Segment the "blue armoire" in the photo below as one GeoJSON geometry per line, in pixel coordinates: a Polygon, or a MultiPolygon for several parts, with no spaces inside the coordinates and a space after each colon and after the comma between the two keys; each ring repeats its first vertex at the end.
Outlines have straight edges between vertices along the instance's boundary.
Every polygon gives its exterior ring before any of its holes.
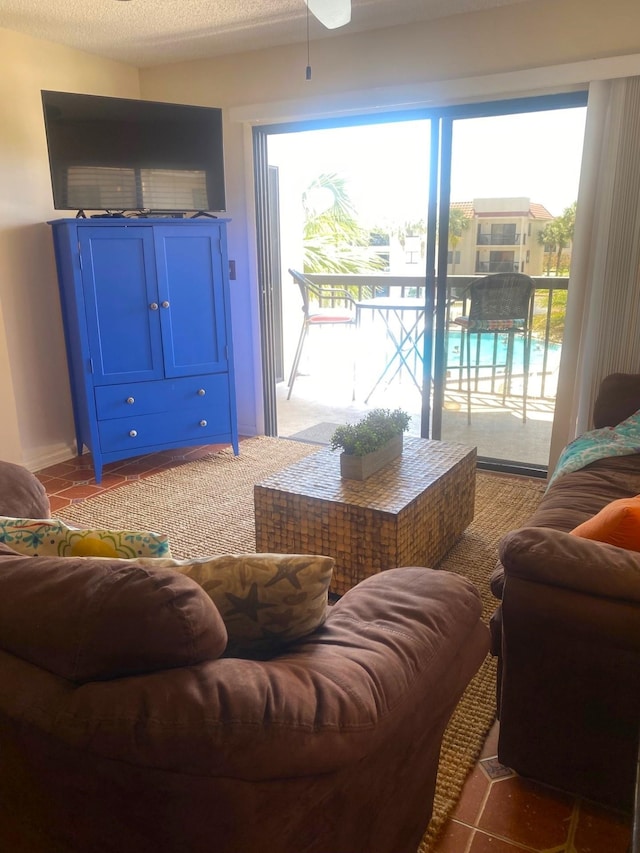
{"type": "Polygon", "coordinates": [[[86,447],[92,453],[96,482],[100,482],[104,463],[174,447],[230,442],[236,454],[238,450],[225,219],[116,218],[53,220],[52,225],[68,360],[78,454],[86,447]]]}

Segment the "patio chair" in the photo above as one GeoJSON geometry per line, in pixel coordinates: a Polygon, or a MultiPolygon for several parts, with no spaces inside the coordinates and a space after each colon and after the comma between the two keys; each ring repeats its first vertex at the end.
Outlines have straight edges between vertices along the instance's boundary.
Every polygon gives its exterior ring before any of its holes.
{"type": "Polygon", "coordinates": [[[535,284],[532,278],[522,273],[497,273],[477,279],[470,283],[464,298],[469,307],[467,315],[454,318],[453,323],[461,328],[460,352],[461,356],[460,371],[466,366],[467,384],[467,420],[471,423],[472,366],[474,371],[473,388],[477,394],[480,383],[491,382],[491,393],[497,393],[498,379],[502,378],[502,390],[503,406],[511,390],[514,355],[514,343],[516,335],[521,336],[523,343],[523,392],[522,421],[526,423],[526,413],[531,341],[531,322],[535,284]],[[481,343],[485,335],[493,335],[491,354],[488,359],[481,343]],[[472,364],[472,335],[476,335],[474,360],[472,364]],[[500,339],[507,337],[505,354],[500,347],[500,339]]]}
{"type": "MultiPolygon", "coordinates": [[[[288,383],[288,392],[287,399],[290,399],[296,378],[299,374],[299,366],[305,341],[310,328],[325,325],[346,325],[356,327],[356,313],[355,302],[349,293],[343,288],[315,284],[298,271],[288,269],[294,281],[299,287],[302,299],[303,322],[294,357],[288,383]]],[[[353,392],[355,396],[355,386],[353,392]]]]}

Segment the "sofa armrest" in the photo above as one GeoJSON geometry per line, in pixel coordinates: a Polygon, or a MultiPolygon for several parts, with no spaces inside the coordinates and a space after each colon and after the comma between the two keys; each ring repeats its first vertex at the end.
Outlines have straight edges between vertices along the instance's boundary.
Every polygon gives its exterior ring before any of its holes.
{"type": "MultiPolygon", "coordinates": [[[[0,654],[6,653],[71,684],[77,685],[110,679],[120,682],[128,676],[165,670],[170,667],[185,667],[219,658],[227,644],[227,632],[219,612],[205,591],[191,579],[171,569],[150,570],[126,560],[76,557],[26,557],[0,545],[0,654]]],[[[15,685],[2,685],[7,690],[15,689],[15,685]]]]}
{"type": "Polygon", "coordinates": [[[598,597],[640,603],[640,553],[620,548],[547,528],[537,527],[524,527],[503,537],[499,547],[499,553],[507,581],[510,576],[533,582],[562,588],[598,597]]]}
{"type": "Polygon", "coordinates": [[[399,731],[437,732],[443,728],[465,687],[485,659],[489,646],[489,632],[482,620],[480,595],[472,584],[456,574],[423,568],[400,568],[380,573],[361,582],[332,607],[325,624],[310,636],[292,644],[268,661],[225,658],[133,677],[86,684],[75,690],[40,672],[38,693],[46,693],[46,703],[33,695],[26,710],[12,682],[20,663],[0,658],[0,711],[20,717],[78,750],[84,750],[109,759],[176,772],[250,779],[299,776],[313,772],[328,772],[369,754],[399,731]]]}
{"type": "Polygon", "coordinates": [[[51,513],[49,500],[45,488],[35,475],[22,466],[4,461],[0,461],[0,515],[11,517],[17,517],[41,519],[49,518],[51,513]]]}

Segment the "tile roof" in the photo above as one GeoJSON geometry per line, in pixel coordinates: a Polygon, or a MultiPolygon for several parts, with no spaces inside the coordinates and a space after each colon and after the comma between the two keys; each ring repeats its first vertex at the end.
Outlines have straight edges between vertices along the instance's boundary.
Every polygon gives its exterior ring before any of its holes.
{"type": "Polygon", "coordinates": [[[534,203],[530,203],[530,214],[533,218],[540,219],[553,219],[555,218],[542,204],[534,203]]]}
{"type": "Polygon", "coordinates": [[[461,209],[467,218],[479,217],[504,217],[529,216],[534,219],[551,220],[555,218],[542,204],[530,202],[528,210],[508,210],[484,211],[480,213],[475,212],[473,201],[466,201],[464,202],[451,202],[451,208],[461,209]]]}
{"type": "Polygon", "coordinates": [[[457,209],[461,209],[468,218],[473,218],[474,214],[474,209],[473,202],[451,202],[450,207],[457,209]]]}

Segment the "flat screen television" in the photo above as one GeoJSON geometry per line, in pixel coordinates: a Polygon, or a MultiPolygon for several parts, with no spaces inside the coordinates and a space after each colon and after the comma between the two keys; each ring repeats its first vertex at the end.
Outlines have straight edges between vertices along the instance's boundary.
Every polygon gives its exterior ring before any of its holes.
{"type": "Polygon", "coordinates": [[[172,213],[225,211],[225,201],[222,119],[222,109],[205,107],[42,90],[42,99],[55,210],[91,210],[172,213]]]}

